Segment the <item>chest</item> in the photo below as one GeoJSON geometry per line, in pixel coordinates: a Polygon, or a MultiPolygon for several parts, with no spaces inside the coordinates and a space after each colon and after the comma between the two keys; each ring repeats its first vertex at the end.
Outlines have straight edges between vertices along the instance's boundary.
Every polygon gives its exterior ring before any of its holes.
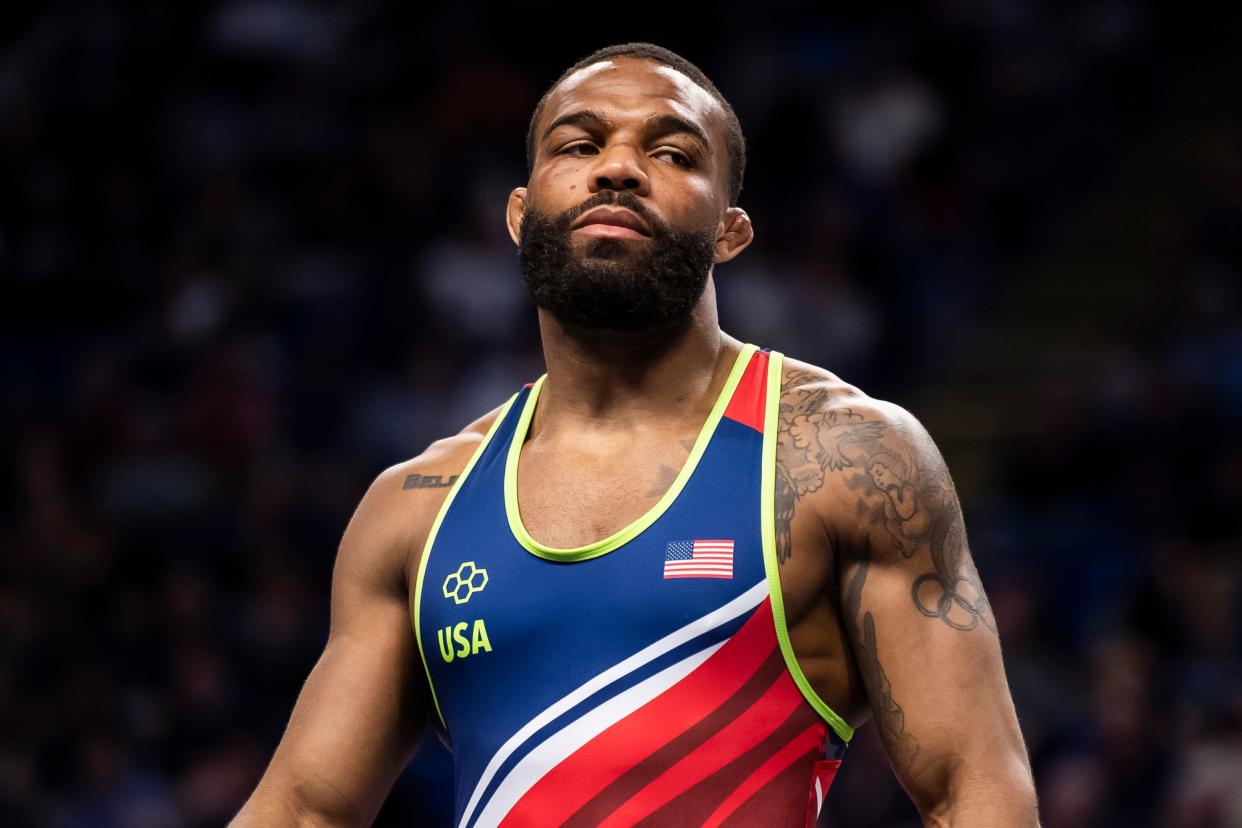
{"type": "Polygon", "coordinates": [[[693,442],[687,434],[665,433],[645,435],[588,446],[551,445],[532,441],[522,453],[517,470],[517,500],[522,519],[531,535],[540,542],[553,547],[570,548],[586,545],[615,534],[655,507],[670,489],[688,460],[693,442]]]}
{"type": "Polygon", "coordinates": [[[650,488],[661,458],[685,462],[674,453],[652,459],[616,458],[619,480],[644,475],[640,486],[607,485],[609,478],[590,465],[584,474],[512,475],[505,472],[506,448],[486,452],[451,502],[423,559],[414,603],[420,644],[444,720],[459,747],[463,739],[493,740],[557,700],[568,697],[600,676],[616,674],[620,693],[670,669],[669,678],[709,655],[744,623],[768,597],[761,533],[759,437],[727,422],[665,498],[650,488]],[[491,697],[500,682],[513,704],[498,710],[491,697]],[[517,515],[511,500],[528,491],[534,494],[517,515]],[[538,544],[551,542],[563,548],[549,550],[538,544]],[[560,522],[573,531],[553,531],[560,522]]]}

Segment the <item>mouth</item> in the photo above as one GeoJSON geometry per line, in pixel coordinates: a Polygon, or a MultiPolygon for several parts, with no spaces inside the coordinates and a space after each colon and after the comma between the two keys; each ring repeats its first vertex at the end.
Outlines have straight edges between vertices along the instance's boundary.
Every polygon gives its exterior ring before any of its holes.
{"type": "Polygon", "coordinates": [[[578,218],[571,226],[573,232],[586,236],[609,238],[643,238],[651,236],[650,228],[638,215],[628,209],[604,206],[589,211],[578,218]]]}

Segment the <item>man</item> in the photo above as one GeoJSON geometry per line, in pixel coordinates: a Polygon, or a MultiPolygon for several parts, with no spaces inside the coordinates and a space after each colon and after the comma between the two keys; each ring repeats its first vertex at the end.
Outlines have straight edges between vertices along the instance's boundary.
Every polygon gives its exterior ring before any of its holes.
{"type": "Polygon", "coordinates": [[[1037,824],[1033,781],[1003,671],[994,619],[970,556],[955,490],[935,445],[913,417],[822,370],[736,342],[719,330],[711,271],[748,247],[754,231],[739,206],[745,148],[734,111],[700,70],[668,51],[645,44],[625,44],[595,53],[570,69],[538,103],[528,138],[530,181],[509,196],[507,219],[539,317],[548,373],[499,409],[376,479],[346,529],[334,573],[331,633],[269,768],[235,825],[358,825],[371,821],[430,717],[455,751],[457,825],[805,825],[813,822],[855,725],[874,717],[894,770],[928,825],[1025,826],[1037,824]]]}

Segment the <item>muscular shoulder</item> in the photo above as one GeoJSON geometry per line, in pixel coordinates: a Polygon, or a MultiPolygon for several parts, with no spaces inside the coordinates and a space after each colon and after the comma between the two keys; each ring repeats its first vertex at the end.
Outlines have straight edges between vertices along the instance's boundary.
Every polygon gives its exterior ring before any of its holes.
{"type": "Polygon", "coordinates": [[[812,422],[832,427],[870,423],[877,425],[846,431],[830,432],[836,436],[862,433],[871,434],[879,429],[896,430],[895,436],[921,440],[926,433],[912,414],[897,404],[872,397],[829,371],[801,361],[786,358],[783,365],[782,380],[781,413],[797,419],[804,425],[812,422]]]}
{"type": "Polygon", "coordinates": [[[481,443],[499,412],[499,408],[473,422],[457,434],[437,440],[418,455],[388,467],[374,479],[358,506],[346,531],[337,565],[338,572],[364,570],[395,584],[404,584],[439,510],[452,486],[481,443]]]}
{"type": "MultiPolygon", "coordinates": [[[[377,482],[384,481],[390,491],[394,487],[390,484],[396,483],[398,491],[415,492],[446,490],[450,488],[478,448],[501,409],[497,408],[472,423],[457,434],[437,440],[418,455],[393,465],[387,469],[377,478],[377,482]]],[[[432,495],[429,499],[443,500],[432,495]]]]}
{"type": "Polygon", "coordinates": [[[873,495],[900,490],[902,482],[923,481],[924,485],[951,486],[940,456],[925,429],[910,413],[898,405],[872,397],[826,370],[795,360],[786,360],[783,375],[778,442],[777,508],[779,514],[783,497],[792,515],[794,506],[817,517],[832,541],[839,544],[861,540],[876,521],[882,519],[883,503],[873,495]]]}

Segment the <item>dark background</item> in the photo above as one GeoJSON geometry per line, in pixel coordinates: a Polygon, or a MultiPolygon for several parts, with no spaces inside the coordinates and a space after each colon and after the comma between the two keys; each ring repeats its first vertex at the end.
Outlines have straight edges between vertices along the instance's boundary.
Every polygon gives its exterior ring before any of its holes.
{"type": "MultiPolygon", "coordinates": [[[[921,5],[719,2],[688,17],[662,5],[494,9],[464,0],[443,11],[377,0],[332,6],[300,0],[237,0],[227,3],[44,3],[37,12],[0,12],[0,228],[3,496],[0,517],[0,823],[78,826],[218,826],[241,804],[272,752],[301,682],[325,641],[329,571],[343,527],[370,478],[493,407],[542,370],[536,330],[501,219],[508,188],[524,182],[523,137],[536,97],[570,62],[607,43],[652,39],[699,63],[739,111],[753,159],[741,202],[758,228],[755,246],[716,273],[726,330],[825,367],[919,415],[937,439],[959,484],[975,554],[998,615],[1010,681],[1034,763],[1046,826],[1242,826],[1242,681],[1239,553],[1242,548],[1242,51],[1232,21],[1181,4],[946,0],[921,5]]],[[[917,824],[868,727],[863,727],[828,800],[828,825],[892,828],[917,824]]],[[[443,750],[432,742],[395,788],[380,825],[433,825],[450,792],[443,750]]]]}

